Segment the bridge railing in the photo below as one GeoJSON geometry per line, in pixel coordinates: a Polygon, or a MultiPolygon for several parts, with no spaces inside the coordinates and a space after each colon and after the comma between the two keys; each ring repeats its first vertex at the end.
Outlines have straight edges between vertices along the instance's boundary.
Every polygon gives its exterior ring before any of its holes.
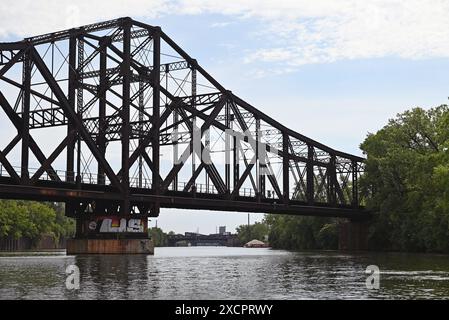
{"type": "MultiPolygon", "coordinates": [[[[42,173],[37,181],[54,181],[66,183],[78,183],[93,185],[111,185],[109,178],[105,175],[99,175],[94,173],[84,172],[78,176],[76,172],[69,172],[62,170],[51,170],[42,173]]],[[[220,194],[216,187],[211,183],[201,183],[197,182],[191,185],[189,189],[186,191],[187,182],[180,181],[176,186],[172,183],[167,190],[203,194],[220,194]]],[[[135,188],[152,189],[152,179],[133,177],[130,180],[130,187],[135,188]]],[[[256,191],[252,188],[244,187],[240,187],[238,195],[242,197],[255,198],[258,196],[256,191]]],[[[306,201],[304,194],[297,190],[289,192],[289,200],[306,201]]],[[[280,199],[274,190],[266,189],[262,195],[261,193],[262,198],[274,200],[280,199]]],[[[1,163],[0,166],[0,177],[10,177],[9,173],[1,163]]],[[[28,168],[29,177],[31,178],[38,172],[39,168],[28,168]]],[[[21,166],[14,166],[12,167],[19,177],[21,173],[21,166]]],[[[324,201],[317,200],[316,202],[319,203],[324,201]]],[[[231,187],[231,192],[234,190],[231,187]]],[[[121,180],[120,176],[117,177],[121,180]]]]}
{"type": "MultiPolygon", "coordinates": [[[[69,172],[62,170],[54,170],[54,173],[44,172],[39,176],[39,181],[55,181],[76,183],[78,175],[76,172],[69,172]]],[[[99,175],[95,173],[84,172],[79,175],[79,181],[81,184],[102,185],[110,185],[111,183],[109,179],[106,175],[99,175]]],[[[207,194],[219,194],[219,192],[213,184],[200,183],[196,182],[186,191],[207,194]]],[[[152,179],[142,178],[141,179],[133,177],[134,178],[130,178],[130,188],[138,188],[151,189],[152,185],[152,179]]],[[[255,189],[242,187],[239,191],[239,195],[245,197],[256,197],[255,189]]],[[[172,184],[169,188],[170,191],[184,191],[188,182],[178,182],[176,187],[172,184]]],[[[273,190],[266,190],[264,197],[274,199],[278,198],[276,194],[273,190]]],[[[0,163],[0,177],[10,177],[10,175],[6,169],[0,163]]],[[[29,177],[33,177],[35,173],[40,169],[37,168],[28,168],[29,177]]],[[[21,174],[21,166],[13,166],[15,172],[19,175],[21,174]]]]}

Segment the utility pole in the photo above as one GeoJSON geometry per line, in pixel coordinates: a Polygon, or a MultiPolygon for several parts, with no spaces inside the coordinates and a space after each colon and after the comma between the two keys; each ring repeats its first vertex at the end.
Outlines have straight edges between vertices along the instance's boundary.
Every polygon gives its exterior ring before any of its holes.
{"type": "Polygon", "coordinates": [[[248,231],[248,236],[249,240],[247,241],[251,241],[251,237],[250,222],[250,215],[248,212],[247,221],[248,219],[247,223],[248,231]]]}

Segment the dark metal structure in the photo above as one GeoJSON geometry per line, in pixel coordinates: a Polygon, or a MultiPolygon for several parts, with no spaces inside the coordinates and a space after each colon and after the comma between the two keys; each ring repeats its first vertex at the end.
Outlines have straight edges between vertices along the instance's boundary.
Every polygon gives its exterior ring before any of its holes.
{"type": "Polygon", "coordinates": [[[187,232],[184,234],[176,234],[167,236],[167,246],[172,247],[178,246],[181,242],[183,246],[187,245],[194,246],[241,246],[237,234],[212,234],[206,235],[187,232]]]}
{"type": "Polygon", "coordinates": [[[177,44],[160,29],[127,17],[24,39],[18,42],[0,43],[0,198],[65,201],[67,215],[76,218],[92,215],[110,215],[157,216],[161,207],[345,217],[354,219],[366,216],[359,188],[359,178],[363,170],[363,158],[335,150],[287,128],[223,87],[177,44]]]}

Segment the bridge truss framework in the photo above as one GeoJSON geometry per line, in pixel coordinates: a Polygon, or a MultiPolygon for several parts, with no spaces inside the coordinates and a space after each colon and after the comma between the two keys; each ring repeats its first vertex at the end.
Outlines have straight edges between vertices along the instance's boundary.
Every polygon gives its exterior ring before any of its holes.
{"type": "Polygon", "coordinates": [[[287,128],[223,87],[177,44],[159,28],[126,18],[114,20],[24,39],[20,42],[0,43],[0,116],[3,129],[0,150],[0,197],[66,202],[66,215],[73,217],[117,214],[139,216],[157,216],[161,207],[344,217],[355,219],[365,217],[359,183],[363,168],[363,158],[338,151],[287,128]],[[200,136],[199,151],[193,147],[195,133],[200,136]],[[205,161],[201,155],[204,150],[210,151],[210,161],[205,161]],[[229,140],[225,132],[235,133],[229,140]],[[18,164],[10,159],[21,159],[18,164]]]}

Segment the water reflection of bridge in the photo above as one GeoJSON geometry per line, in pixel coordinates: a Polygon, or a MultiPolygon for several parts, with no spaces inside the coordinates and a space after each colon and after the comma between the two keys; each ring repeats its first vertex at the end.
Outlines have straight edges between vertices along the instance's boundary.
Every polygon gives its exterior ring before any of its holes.
{"type": "Polygon", "coordinates": [[[206,235],[188,232],[183,235],[182,234],[170,235],[168,237],[168,246],[239,246],[240,243],[236,234],[212,234],[206,235]]]}

